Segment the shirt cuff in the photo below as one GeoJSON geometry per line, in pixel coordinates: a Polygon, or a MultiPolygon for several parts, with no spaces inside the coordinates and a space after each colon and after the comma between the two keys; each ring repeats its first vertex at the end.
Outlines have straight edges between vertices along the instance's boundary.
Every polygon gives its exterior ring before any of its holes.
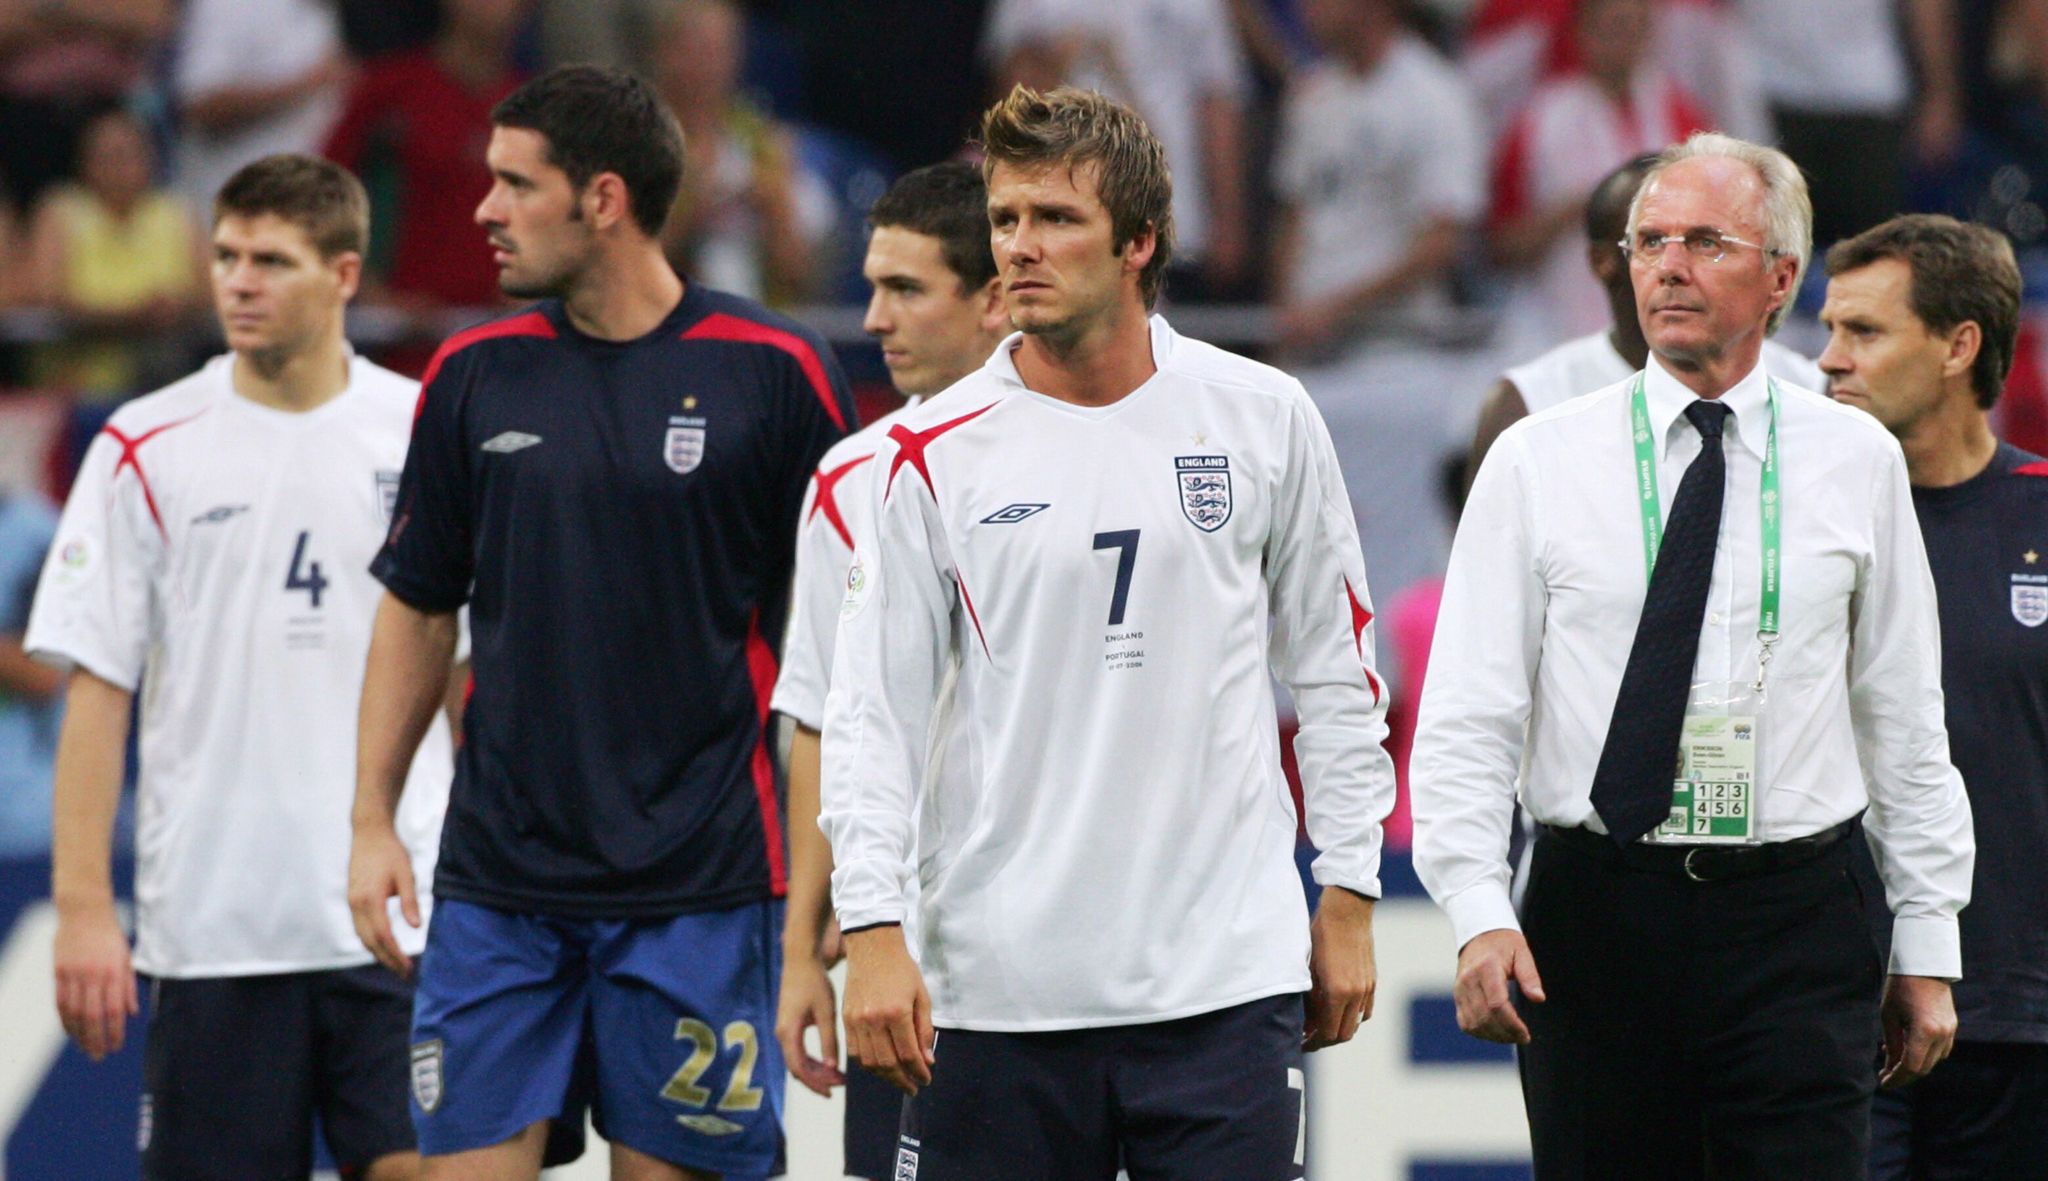
{"type": "Polygon", "coordinates": [[[1894,919],[1889,973],[1893,975],[1925,976],[1954,982],[1962,977],[1959,926],[1953,917],[1927,916],[1901,916],[1894,919]]]}
{"type": "Polygon", "coordinates": [[[1345,865],[1327,865],[1325,857],[1319,856],[1311,866],[1311,876],[1317,885],[1324,887],[1340,887],[1374,900],[1383,898],[1383,889],[1377,873],[1377,857],[1372,858],[1372,864],[1361,868],[1345,865]]]}
{"type": "Polygon", "coordinates": [[[901,924],[909,910],[900,874],[885,862],[868,860],[837,866],[831,880],[831,890],[842,931],[887,924],[901,924]]]}
{"type": "Polygon", "coordinates": [[[1489,931],[1502,929],[1519,931],[1520,927],[1508,890],[1494,882],[1483,882],[1443,900],[1441,904],[1451,921],[1457,946],[1460,950],[1475,937],[1489,931]]]}

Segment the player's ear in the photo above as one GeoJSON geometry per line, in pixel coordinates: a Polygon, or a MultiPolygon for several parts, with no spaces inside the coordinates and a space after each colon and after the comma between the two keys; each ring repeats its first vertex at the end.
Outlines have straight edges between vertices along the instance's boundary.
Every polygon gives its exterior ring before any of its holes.
{"type": "Polygon", "coordinates": [[[1156,250],[1158,242],[1157,227],[1148,221],[1122,248],[1121,255],[1125,270],[1134,274],[1141,273],[1150,262],[1156,250]]]}
{"type": "Polygon", "coordinates": [[[1981,326],[1975,321],[1965,320],[1947,333],[1947,349],[1941,372],[1946,379],[1966,375],[1972,370],[1982,347],[1983,337],[1981,326]]]}
{"type": "Polygon", "coordinates": [[[981,329],[985,332],[1006,335],[1012,330],[1007,307],[1002,297],[1000,276],[989,280],[975,297],[978,303],[978,316],[981,329]]]}
{"type": "Polygon", "coordinates": [[[336,275],[340,300],[344,304],[352,300],[360,289],[363,269],[363,258],[358,252],[344,251],[334,257],[328,264],[336,275]]]}
{"type": "Polygon", "coordinates": [[[605,230],[631,217],[630,196],[622,178],[614,172],[601,172],[592,177],[580,198],[585,218],[595,230],[605,230]]]}

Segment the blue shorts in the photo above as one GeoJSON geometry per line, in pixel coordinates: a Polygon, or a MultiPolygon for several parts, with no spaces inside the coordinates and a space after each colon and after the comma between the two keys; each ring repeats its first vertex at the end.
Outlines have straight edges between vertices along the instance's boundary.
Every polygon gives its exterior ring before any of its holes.
{"type": "Polygon", "coordinates": [[[580,1154],[584,1111],[591,1110],[602,1137],[671,1163],[735,1177],[764,1177],[781,1169],[784,1066],[774,1034],[782,904],[776,901],[655,920],[567,919],[509,913],[453,900],[437,900],[426,950],[421,958],[411,1053],[412,1111],[422,1154],[443,1155],[501,1143],[540,1120],[556,1120],[546,1162],[555,1165],[580,1154]]]}

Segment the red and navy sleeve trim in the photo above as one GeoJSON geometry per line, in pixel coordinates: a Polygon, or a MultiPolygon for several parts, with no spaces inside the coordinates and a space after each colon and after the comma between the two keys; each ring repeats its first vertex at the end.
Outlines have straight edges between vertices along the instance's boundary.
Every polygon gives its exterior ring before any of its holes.
{"type": "Polygon", "coordinates": [[[719,341],[764,345],[780,350],[795,360],[833,423],[843,433],[849,429],[848,419],[833,390],[820,356],[811,343],[796,333],[724,312],[714,312],[700,320],[681,334],[684,340],[719,341]]]}
{"type": "Polygon", "coordinates": [[[422,375],[420,397],[415,410],[415,421],[424,405],[425,395],[447,360],[470,346],[487,340],[523,336],[553,339],[559,334],[543,312],[533,310],[511,317],[475,326],[453,334],[437,349],[422,375]]]}

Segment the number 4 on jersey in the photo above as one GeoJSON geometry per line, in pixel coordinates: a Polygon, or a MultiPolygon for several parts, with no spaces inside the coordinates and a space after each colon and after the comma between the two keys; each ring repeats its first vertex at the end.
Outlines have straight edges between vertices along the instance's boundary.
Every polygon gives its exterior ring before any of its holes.
{"type": "Polygon", "coordinates": [[[323,575],[320,565],[317,561],[306,562],[305,557],[309,542],[309,531],[301,531],[297,539],[294,553],[285,584],[286,591],[304,590],[309,592],[312,609],[320,608],[322,593],[329,584],[323,575]]]}

